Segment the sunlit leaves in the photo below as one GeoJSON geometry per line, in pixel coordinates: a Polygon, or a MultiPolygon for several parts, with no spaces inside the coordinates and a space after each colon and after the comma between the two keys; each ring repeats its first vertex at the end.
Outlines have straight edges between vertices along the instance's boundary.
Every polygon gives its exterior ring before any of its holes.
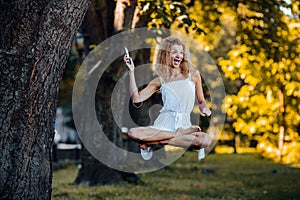
{"type": "MultiPolygon", "coordinates": [[[[266,1],[274,7],[272,9],[264,8],[263,1],[257,1],[260,5],[249,3],[239,3],[237,11],[237,19],[239,26],[237,37],[237,44],[235,48],[228,52],[227,58],[221,59],[219,63],[226,77],[232,80],[241,79],[244,83],[237,94],[228,96],[224,101],[224,108],[229,116],[236,120],[233,124],[236,131],[259,139],[259,144],[258,148],[264,156],[276,159],[280,153],[278,147],[279,136],[280,129],[284,130],[284,137],[285,145],[288,147],[290,142],[299,140],[299,136],[297,132],[297,127],[300,123],[300,81],[299,70],[300,28],[299,18],[291,18],[284,15],[284,14],[274,2],[266,1]]],[[[281,154],[285,156],[289,155],[281,154]]]]}
{"type": "Polygon", "coordinates": [[[168,0],[139,0],[138,5],[140,8],[140,14],[146,16],[148,15],[151,19],[151,20],[148,24],[149,27],[161,28],[162,27],[170,28],[171,25],[176,21],[179,28],[184,28],[188,34],[191,28],[195,33],[200,34],[205,32],[198,26],[198,22],[189,15],[188,9],[185,3],[181,0],[172,1],[168,0]]]}
{"type": "MultiPolygon", "coordinates": [[[[285,86],[285,88],[287,96],[292,96],[300,98],[300,82],[292,81],[290,82],[288,82],[285,86]]],[[[290,76],[291,75],[287,76],[290,77],[290,76]]]]}
{"type": "Polygon", "coordinates": [[[199,45],[206,51],[211,51],[216,49],[221,43],[225,43],[226,45],[222,44],[222,48],[230,48],[232,40],[233,38],[223,37],[228,34],[235,35],[235,30],[236,24],[234,20],[234,8],[231,8],[226,1],[222,2],[215,0],[213,1],[194,1],[194,6],[189,8],[190,16],[197,21],[199,27],[205,31],[206,35],[202,35],[198,36],[192,35],[191,36],[194,40],[199,41],[199,45]]]}

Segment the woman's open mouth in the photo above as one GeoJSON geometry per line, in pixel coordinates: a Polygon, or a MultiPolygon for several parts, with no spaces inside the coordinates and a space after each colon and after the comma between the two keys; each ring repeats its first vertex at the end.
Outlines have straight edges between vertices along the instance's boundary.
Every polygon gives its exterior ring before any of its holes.
{"type": "Polygon", "coordinates": [[[177,66],[181,63],[181,59],[175,58],[174,59],[174,65],[177,66]]]}

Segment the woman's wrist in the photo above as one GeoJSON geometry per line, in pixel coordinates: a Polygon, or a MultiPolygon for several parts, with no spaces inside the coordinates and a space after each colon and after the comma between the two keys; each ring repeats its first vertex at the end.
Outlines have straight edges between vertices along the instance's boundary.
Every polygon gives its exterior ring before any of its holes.
{"type": "Polygon", "coordinates": [[[202,108],[204,109],[200,109],[200,115],[207,117],[209,117],[211,114],[212,113],[210,109],[206,106],[204,107],[202,108]]]}
{"type": "Polygon", "coordinates": [[[203,111],[205,107],[208,107],[205,105],[198,104],[198,106],[201,112],[203,111]]]}

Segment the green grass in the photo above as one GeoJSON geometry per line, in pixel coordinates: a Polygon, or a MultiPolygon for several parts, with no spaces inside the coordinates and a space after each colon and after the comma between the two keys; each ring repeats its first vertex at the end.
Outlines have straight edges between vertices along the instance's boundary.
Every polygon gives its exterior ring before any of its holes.
{"type": "Polygon", "coordinates": [[[187,199],[195,200],[203,199],[207,200],[214,199],[226,199],[256,200],[260,199],[265,200],[269,199],[274,200],[292,200],[300,199],[300,169],[274,163],[270,161],[262,159],[256,154],[246,154],[242,155],[226,154],[211,154],[202,161],[196,161],[196,152],[186,152],[181,158],[166,168],[153,172],[139,175],[144,184],[138,185],[124,183],[105,186],[90,187],[86,186],[77,186],[72,184],[76,176],[78,171],[75,165],[71,165],[63,169],[54,172],[52,199],[89,200],[100,200],[104,199],[123,200],[142,200],[146,199],[169,200],[182,200],[187,199]]]}

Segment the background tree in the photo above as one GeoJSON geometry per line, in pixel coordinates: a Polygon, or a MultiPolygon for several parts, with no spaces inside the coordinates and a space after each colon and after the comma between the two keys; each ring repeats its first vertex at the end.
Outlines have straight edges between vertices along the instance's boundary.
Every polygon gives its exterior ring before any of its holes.
{"type": "Polygon", "coordinates": [[[13,1],[0,1],[1,10],[0,17],[1,24],[0,29],[0,63],[1,67],[0,74],[1,79],[0,88],[0,124],[1,128],[0,147],[0,199],[50,199],[51,195],[52,172],[51,157],[52,144],[54,133],[54,124],[58,91],[58,85],[64,69],[72,42],[88,6],[89,0],[77,1],[68,0],[60,1],[38,1],[17,0],[13,1]]]}
{"type": "Polygon", "coordinates": [[[226,96],[224,107],[228,115],[235,119],[233,126],[235,130],[258,140],[258,150],[265,156],[278,161],[282,159],[283,161],[288,162],[299,160],[299,156],[295,153],[299,150],[299,136],[297,132],[297,127],[300,121],[299,110],[299,79],[300,75],[296,68],[299,64],[299,18],[298,14],[288,15],[283,12],[281,8],[300,8],[296,1],[289,5],[282,1],[258,1],[254,2],[236,2],[236,15],[238,24],[237,41],[235,48],[228,53],[228,58],[223,59],[219,62],[226,76],[231,80],[242,80],[243,84],[238,93],[226,96]]]}
{"type": "MultiPolygon", "coordinates": [[[[123,30],[129,29],[134,15],[135,3],[128,1],[93,0],[88,10],[86,17],[81,26],[81,31],[84,37],[85,55],[86,55],[97,45],[109,37],[123,30]]],[[[120,67],[124,63],[117,61],[110,66],[99,81],[99,85],[104,85],[104,87],[98,87],[96,94],[96,108],[97,116],[104,132],[111,141],[121,147],[122,145],[121,131],[114,122],[114,121],[110,106],[111,102],[111,94],[116,83],[116,77],[125,71],[126,67],[120,67]]],[[[83,145],[82,158],[82,166],[75,181],[76,184],[95,185],[107,184],[119,182],[126,180],[129,181],[137,181],[137,176],[133,174],[119,171],[111,168],[100,162],[91,155],[83,145]]],[[[91,130],[92,125],[88,124],[81,135],[88,135],[94,130],[91,130]]],[[[89,85],[85,85],[83,93],[93,92],[89,90],[89,85]]],[[[81,116],[87,118],[88,118],[88,111],[86,116],[81,116]]],[[[86,101],[93,101],[89,99],[86,99],[86,101]]]]}
{"type": "MultiPolygon", "coordinates": [[[[198,25],[205,33],[200,35],[190,34],[189,36],[206,52],[211,56],[215,63],[218,63],[218,60],[229,52],[235,46],[236,42],[237,23],[235,7],[228,1],[191,1],[189,4],[189,12],[198,25]]],[[[236,132],[232,127],[233,119],[227,115],[222,134],[218,133],[218,144],[224,144],[232,146],[236,153],[236,147],[240,145],[241,134],[236,132]]],[[[242,83],[241,80],[229,80],[221,73],[227,94],[236,94],[242,83]]],[[[206,128],[209,124],[208,118],[200,117],[200,126],[206,128]]],[[[215,98],[218,98],[220,103],[223,99],[222,94],[213,94],[215,98]]],[[[215,87],[219,85],[218,83],[210,83],[210,87],[215,87]]],[[[195,61],[198,65],[197,67],[201,66],[202,60],[195,61]]],[[[209,90],[205,90],[207,97],[209,97],[209,90]]],[[[220,72],[222,72],[221,67],[217,65],[220,72]]],[[[188,29],[192,32],[192,27],[188,29]]],[[[204,82],[204,87],[206,86],[204,82]]]]}
{"type": "Polygon", "coordinates": [[[196,21],[207,34],[193,37],[202,45],[204,50],[208,51],[220,66],[220,70],[224,71],[224,79],[227,95],[225,106],[228,117],[220,140],[238,139],[247,137],[251,141],[256,140],[260,141],[259,150],[265,156],[272,157],[280,161],[282,152],[286,156],[283,160],[287,162],[299,159],[296,153],[299,149],[297,127],[299,123],[298,92],[299,76],[295,70],[298,63],[299,33],[299,2],[293,0],[290,5],[283,1],[257,1],[253,2],[235,1],[191,1],[189,10],[196,21]],[[272,96],[275,101],[266,101],[267,96],[272,96]],[[290,14],[282,12],[287,10],[290,14]],[[251,101],[249,96],[253,97],[251,101]],[[251,92],[250,87],[254,92],[251,92]]]}

